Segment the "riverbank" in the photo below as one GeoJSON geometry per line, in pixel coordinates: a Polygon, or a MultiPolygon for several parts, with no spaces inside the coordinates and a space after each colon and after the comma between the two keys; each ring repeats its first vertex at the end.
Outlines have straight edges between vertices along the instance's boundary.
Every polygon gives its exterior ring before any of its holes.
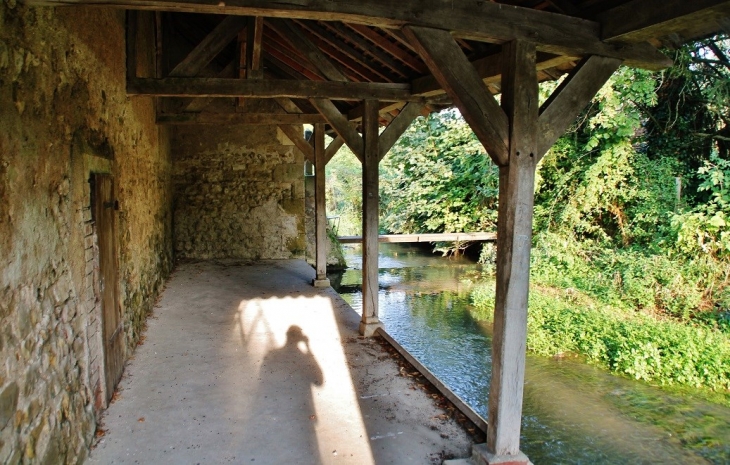
{"type": "MultiPolygon", "coordinates": [[[[615,373],[661,386],[679,386],[701,391],[708,400],[730,407],[730,322],[721,305],[723,270],[717,263],[688,262],[642,251],[594,249],[553,235],[541,234],[533,251],[531,282],[528,318],[528,350],[538,355],[553,357],[579,356],[586,361],[615,373]]],[[[482,321],[491,321],[494,305],[494,275],[487,261],[484,272],[471,294],[474,317],[482,321]]]]}
{"type": "MultiPolygon", "coordinates": [[[[615,375],[573,357],[545,357],[527,353],[521,448],[536,463],[590,464],[597,463],[634,463],[639,455],[644,458],[642,463],[707,463],[724,464],[730,462],[730,408],[718,403],[712,403],[697,395],[697,389],[653,386],[649,383],[615,375]]],[[[491,324],[477,319],[470,297],[484,275],[484,268],[465,257],[443,257],[410,244],[380,244],[379,294],[380,316],[389,334],[482,416],[486,416],[491,374],[491,324]]],[[[341,275],[329,275],[334,287],[355,310],[361,310],[360,246],[345,246],[345,252],[350,268],[341,275]]]]}

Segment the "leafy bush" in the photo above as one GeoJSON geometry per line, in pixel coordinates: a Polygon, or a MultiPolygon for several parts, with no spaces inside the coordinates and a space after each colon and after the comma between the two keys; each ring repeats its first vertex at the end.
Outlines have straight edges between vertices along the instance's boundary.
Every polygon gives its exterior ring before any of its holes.
{"type": "MultiPolygon", "coordinates": [[[[558,292],[533,286],[529,300],[527,349],[537,354],[548,356],[568,354],[580,354],[590,362],[627,376],[664,385],[678,385],[724,390],[730,389],[730,342],[723,334],[704,327],[692,326],[669,320],[661,321],[640,313],[634,313],[618,308],[598,304],[592,299],[575,290],[558,292]]],[[[475,289],[471,296],[477,318],[490,320],[494,303],[494,286],[482,285],[475,289]]]]}

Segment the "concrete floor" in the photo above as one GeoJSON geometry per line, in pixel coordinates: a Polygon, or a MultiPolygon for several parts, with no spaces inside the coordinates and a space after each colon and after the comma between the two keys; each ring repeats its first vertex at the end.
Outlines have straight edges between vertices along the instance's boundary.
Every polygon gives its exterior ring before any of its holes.
{"type": "Polygon", "coordinates": [[[468,457],[472,441],[459,425],[443,416],[431,398],[400,373],[397,364],[377,341],[357,336],[359,317],[332,289],[314,289],[310,283],[315,271],[301,260],[248,263],[233,261],[211,261],[180,264],[149,321],[145,340],[127,366],[116,397],[101,421],[105,433],[90,455],[90,464],[139,463],[376,464],[440,463],[444,457],[468,457]]]}

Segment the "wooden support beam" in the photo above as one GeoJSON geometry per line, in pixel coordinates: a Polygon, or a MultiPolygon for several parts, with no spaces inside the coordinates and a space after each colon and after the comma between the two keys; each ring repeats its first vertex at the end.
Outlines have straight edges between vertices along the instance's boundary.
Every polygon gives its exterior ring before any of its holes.
{"type": "Polygon", "coordinates": [[[325,123],[326,119],[320,114],[311,114],[263,113],[164,113],[157,116],[157,124],[182,125],[198,124],[207,125],[227,125],[231,124],[246,125],[293,125],[325,123]]]}
{"type": "MultiPolygon", "coordinates": [[[[501,82],[502,62],[501,54],[494,54],[471,62],[478,74],[485,84],[498,86],[501,82]]],[[[416,79],[411,82],[412,93],[415,95],[421,95],[425,97],[431,97],[443,94],[446,92],[441,86],[436,78],[432,75],[428,75],[416,79]]],[[[567,56],[538,53],[536,69],[541,71],[563,65],[567,63],[580,61],[580,57],[567,56]]]]}
{"type": "Polygon", "coordinates": [[[592,56],[583,60],[559,86],[542,106],[539,119],[538,146],[536,155],[538,162],[567,129],[620,65],[620,60],[602,57],[592,56]]]}
{"type": "Polygon", "coordinates": [[[531,245],[538,124],[538,85],[535,67],[535,46],[519,40],[503,45],[505,60],[502,87],[502,104],[510,120],[509,165],[500,167],[499,191],[496,287],[492,365],[492,376],[490,385],[487,445],[487,451],[492,457],[486,463],[499,463],[499,459],[516,464],[530,462],[519,450],[526,348],[530,253],[531,245]]]}
{"type": "Polygon", "coordinates": [[[363,139],[360,135],[345,117],[340,112],[330,100],[324,99],[311,99],[310,101],[327,120],[334,130],[344,141],[360,161],[363,162],[364,143],[363,139]]]}
{"type": "Polygon", "coordinates": [[[417,103],[408,103],[382,133],[378,144],[379,152],[378,158],[380,162],[418,115],[420,116],[425,105],[417,103]]]}
{"type": "MultiPolygon", "coordinates": [[[[191,98],[187,105],[184,105],[184,111],[189,112],[200,112],[212,102],[215,99],[211,97],[202,97],[198,98],[191,98]]],[[[220,78],[231,78],[236,70],[236,61],[233,60],[214,76],[220,78]]],[[[205,74],[205,70],[200,73],[205,74]]]]}
{"type": "MultiPolygon", "coordinates": [[[[143,95],[177,97],[249,97],[266,98],[283,97],[307,99],[326,98],[336,100],[360,100],[364,97],[381,99],[385,101],[402,102],[407,101],[430,102],[431,99],[411,95],[409,84],[356,82],[313,81],[295,80],[252,80],[209,78],[166,78],[162,79],[146,78],[138,78],[128,81],[128,95],[143,95]]],[[[434,101],[439,101],[437,97],[434,101]]]]}
{"type": "Polygon", "coordinates": [[[326,163],[329,163],[339,150],[345,143],[343,138],[339,135],[334,139],[333,139],[327,147],[325,151],[325,155],[326,163]]]}
{"type": "Polygon", "coordinates": [[[303,154],[305,158],[314,164],[315,163],[314,150],[311,144],[304,138],[301,126],[283,125],[278,125],[281,130],[303,154]]]}
{"type": "Polygon", "coordinates": [[[127,11],[126,14],[126,74],[127,82],[137,78],[137,65],[138,61],[137,54],[137,47],[138,13],[135,11],[127,11]]]}
{"type": "Polygon", "coordinates": [[[628,65],[655,70],[670,66],[672,61],[648,44],[607,44],[600,39],[601,25],[597,22],[539,10],[485,1],[477,2],[446,2],[442,0],[399,0],[395,8],[392,3],[379,0],[342,1],[338,2],[319,0],[299,0],[295,2],[283,2],[276,0],[228,0],[224,2],[193,0],[117,0],[113,2],[96,0],[26,0],[26,4],[52,6],[105,3],[118,8],[256,16],[333,21],[398,29],[407,24],[440,29],[453,32],[457,37],[500,44],[511,40],[520,39],[536,43],[541,51],[570,56],[598,55],[623,59],[628,65]]]}
{"type": "Polygon", "coordinates": [[[379,170],[378,101],[368,99],[365,103],[365,115],[363,121],[363,161],[362,178],[363,196],[362,200],[363,210],[363,222],[362,281],[362,316],[359,330],[362,335],[369,337],[373,335],[378,328],[382,326],[379,319],[378,302],[378,245],[379,223],[379,170]]]}
{"type": "Polygon", "coordinates": [[[698,33],[702,35],[719,31],[717,19],[730,15],[730,0],[634,0],[597,15],[597,19],[601,24],[601,38],[608,41],[635,42],[643,42],[651,39],[664,37],[677,33],[685,39],[694,38],[698,33]]]}
{"type": "Polygon", "coordinates": [[[326,203],[325,173],[326,157],[325,152],[324,123],[316,123],[313,128],[315,169],[315,232],[316,254],[316,277],[314,281],[314,287],[329,287],[329,282],[326,275],[327,253],[327,243],[328,239],[327,232],[326,203]]]}
{"type": "Polygon", "coordinates": [[[428,66],[432,73],[454,102],[493,160],[499,167],[508,164],[508,119],[475,70],[451,35],[445,31],[409,26],[404,28],[404,32],[428,66]]]}
{"type": "Polygon", "coordinates": [[[264,18],[260,16],[248,18],[246,32],[246,79],[263,79],[262,54],[262,43],[264,23],[264,18]]]}
{"type": "Polygon", "coordinates": [[[290,43],[291,46],[301,51],[312,64],[329,80],[334,81],[346,82],[348,80],[342,72],[310,39],[298,26],[287,20],[281,20],[271,19],[270,23],[277,33],[290,43]]]}
{"type": "Polygon", "coordinates": [[[190,77],[198,75],[231,41],[236,38],[240,31],[246,27],[247,19],[239,16],[228,16],[220,23],[169,73],[169,77],[190,77]]]}

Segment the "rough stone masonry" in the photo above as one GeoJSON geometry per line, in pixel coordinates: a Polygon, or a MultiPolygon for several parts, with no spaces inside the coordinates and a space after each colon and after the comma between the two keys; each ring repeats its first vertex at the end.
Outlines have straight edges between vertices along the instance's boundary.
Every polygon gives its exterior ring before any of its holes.
{"type": "MultiPolygon", "coordinates": [[[[127,96],[125,89],[125,12],[91,7],[29,8],[10,0],[1,0],[0,15],[0,363],[0,463],[79,463],[86,457],[111,386],[105,386],[98,228],[93,220],[90,178],[98,173],[114,177],[115,232],[118,282],[102,284],[117,287],[124,334],[124,360],[130,357],[173,264],[173,257],[269,259],[303,257],[305,249],[303,157],[275,127],[190,127],[169,129],[155,125],[156,101],[151,98],[127,96]]],[[[155,23],[153,13],[140,13],[138,75],[151,76],[158,67],[153,43],[155,23]]]]}

